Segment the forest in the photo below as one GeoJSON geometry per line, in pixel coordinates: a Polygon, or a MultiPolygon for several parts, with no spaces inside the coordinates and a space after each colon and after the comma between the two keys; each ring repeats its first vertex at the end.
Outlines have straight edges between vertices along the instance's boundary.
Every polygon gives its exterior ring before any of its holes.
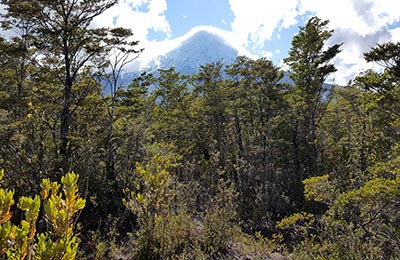
{"type": "Polygon", "coordinates": [[[0,259],[9,259],[258,259],[400,259],[400,43],[389,42],[377,45],[364,55],[365,61],[381,65],[381,71],[364,70],[345,86],[323,84],[337,70],[331,62],[341,50],[343,44],[328,45],[332,32],[328,22],[317,17],[311,17],[292,39],[290,52],[285,60],[292,83],[283,81],[286,72],[266,58],[254,60],[241,56],[227,66],[219,62],[203,64],[196,75],[180,75],[173,67],[152,74],[144,72],[126,86],[119,83],[125,66],[142,53],[132,31],[122,28],[91,28],[93,19],[115,4],[117,0],[0,0],[6,11],[1,20],[2,30],[16,33],[12,38],[0,38],[0,259]]]}

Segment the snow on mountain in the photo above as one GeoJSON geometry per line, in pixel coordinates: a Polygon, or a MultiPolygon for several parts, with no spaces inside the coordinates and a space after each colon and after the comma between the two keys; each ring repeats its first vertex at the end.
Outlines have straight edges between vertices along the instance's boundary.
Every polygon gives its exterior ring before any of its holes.
{"type": "MultiPolygon", "coordinates": [[[[191,30],[186,34],[179,38],[171,40],[163,46],[159,45],[157,51],[158,55],[143,53],[144,57],[142,61],[147,65],[139,71],[137,70],[125,71],[121,77],[121,85],[126,86],[143,71],[156,74],[158,69],[168,69],[175,66],[176,71],[182,74],[189,75],[197,73],[201,65],[205,65],[209,63],[220,61],[225,64],[229,64],[235,61],[237,56],[247,54],[244,50],[239,47],[235,47],[229,42],[230,33],[216,28],[205,26],[201,26],[191,30]]],[[[148,51],[150,51],[152,46],[148,46],[148,51]]]]}
{"type": "Polygon", "coordinates": [[[231,46],[220,36],[211,32],[203,30],[197,32],[182,42],[180,46],[161,56],[155,61],[151,62],[148,67],[152,70],[157,69],[167,69],[173,67],[182,74],[190,75],[197,73],[201,65],[205,65],[214,62],[221,61],[225,64],[233,62],[239,54],[238,50],[231,46]]]}

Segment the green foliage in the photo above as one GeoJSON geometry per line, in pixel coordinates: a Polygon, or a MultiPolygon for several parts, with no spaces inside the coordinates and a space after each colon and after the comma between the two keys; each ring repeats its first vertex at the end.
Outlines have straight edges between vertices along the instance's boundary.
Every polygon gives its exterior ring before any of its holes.
{"type": "Polygon", "coordinates": [[[384,67],[393,71],[396,77],[400,77],[400,61],[399,57],[400,49],[400,43],[386,42],[388,43],[379,44],[368,52],[364,54],[364,57],[367,62],[375,62],[379,64],[384,67]]]}
{"type": "Polygon", "coordinates": [[[157,250],[158,238],[156,233],[160,228],[164,228],[163,225],[166,217],[165,213],[169,196],[172,196],[170,187],[169,187],[171,180],[170,174],[168,171],[170,163],[169,161],[164,161],[159,155],[155,155],[147,165],[142,166],[138,163],[136,166],[136,172],[138,176],[135,191],[130,191],[130,198],[127,202],[127,207],[137,216],[140,227],[138,234],[139,246],[141,247],[138,251],[138,257],[145,259],[154,259],[158,254],[157,250]]]}
{"type": "MultiPolygon", "coordinates": [[[[10,212],[11,206],[15,203],[13,198],[14,194],[14,192],[10,190],[2,189],[0,189],[0,200],[1,210],[0,208],[1,215],[0,220],[0,224],[2,224],[9,221],[9,220],[12,216],[12,213],[10,212]]],[[[0,169],[0,180],[1,182],[4,176],[4,169],[0,169]]]]}
{"type": "Polygon", "coordinates": [[[314,200],[314,201],[326,203],[326,204],[331,205],[333,201],[336,197],[334,186],[330,183],[328,174],[327,175],[321,176],[311,177],[303,181],[304,186],[305,198],[308,200],[314,200]]]}
{"type": "Polygon", "coordinates": [[[305,239],[309,239],[310,235],[315,231],[317,225],[315,215],[305,212],[299,212],[291,215],[277,222],[276,227],[281,230],[282,233],[290,236],[290,240],[286,243],[290,246],[294,246],[292,245],[298,243],[305,239]]]}
{"type": "MultiPolygon", "coordinates": [[[[194,252],[194,259],[205,257],[213,257],[222,256],[234,247],[234,243],[244,237],[237,223],[236,202],[237,195],[232,185],[220,179],[216,195],[209,195],[210,200],[197,218],[194,213],[188,206],[189,197],[185,197],[179,189],[183,184],[178,183],[168,170],[170,164],[169,160],[165,161],[160,155],[155,155],[151,161],[145,166],[137,165],[137,175],[136,190],[130,193],[131,197],[126,204],[137,217],[139,224],[139,229],[136,233],[137,239],[135,243],[136,258],[145,259],[171,259],[175,257],[186,259],[188,252],[194,252]]],[[[185,195],[193,197],[193,190],[185,195]]]]}
{"type": "Polygon", "coordinates": [[[399,238],[398,217],[399,207],[398,144],[397,131],[392,127],[398,127],[397,102],[392,102],[398,98],[398,76],[396,76],[396,58],[391,57],[397,45],[390,43],[378,46],[365,55],[367,60],[383,64],[386,68],[385,72],[381,73],[366,71],[355,78],[352,86],[337,89],[334,103],[329,104],[326,118],[322,121],[326,145],[333,150],[325,150],[328,159],[327,175],[307,179],[303,182],[305,186],[305,195],[308,199],[326,203],[330,208],[321,216],[316,216],[317,229],[309,230],[297,246],[294,252],[294,257],[301,259],[395,259],[399,257],[398,244],[399,238]]]}
{"type": "MultiPolygon", "coordinates": [[[[337,44],[325,48],[325,45],[331,36],[333,31],[327,29],[328,21],[323,21],[317,17],[313,17],[307,22],[306,26],[300,28],[300,33],[293,37],[289,57],[284,60],[289,65],[291,73],[290,76],[294,82],[294,86],[289,98],[292,108],[292,118],[294,122],[291,127],[294,135],[293,142],[293,150],[295,161],[293,178],[299,178],[303,179],[309,177],[316,176],[321,174],[320,157],[320,144],[319,129],[320,121],[324,116],[327,105],[329,102],[324,95],[327,91],[323,85],[328,76],[337,70],[330,62],[340,51],[341,44],[337,44]]],[[[301,194],[296,194],[296,196],[301,196],[301,194]]]]}
{"type": "Polygon", "coordinates": [[[233,244],[235,235],[241,232],[237,224],[236,204],[235,203],[237,194],[235,192],[232,186],[227,183],[225,183],[221,180],[217,193],[213,199],[208,209],[205,210],[203,219],[202,240],[204,244],[204,251],[211,256],[219,252],[224,252],[233,244]]]}
{"type": "MultiPolygon", "coordinates": [[[[313,232],[305,232],[308,238],[301,242],[295,252],[295,256],[305,259],[377,259],[383,256],[386,259],[395,259],[400,253],[398,249],[399,233],[399,229],[397,225],[399,208],[399,176],[397,173],[395,178],[387,178],[379,177],[368,181],[358,189],[351,190],[345,193],[338,195],[334,201],[332,206],[319,221],[322,225],[321,230],[319,230],[320,236],[316,236],[313,232]]],[[[286,221],[284,226],[282,226],[282,221],[277,225],[284,227],[288,223],[297,222],[300,215],[295,214],[286,221]]],[[[329,194],[322,189],[315,193],[315,198],[319,197],[318,193],[325,195],[329,194]]],[[[309,226],[302,223],[300,227],[304,230],[309,226]]]]}
{"type": "MultiPolygon", "coordinates": [[[[44,179],[42,183],[42,190],[41,194],[44,205],[44,214],[43,218],[49,223],[52,229],[44,233],[36,233],[36,227],[42,202],[40,196],[36,195],[34,198],[22,196],[19,200],[18,207],[24,214],[24,218],[19,225],[15,225],[10,222],[11,215],[10,206],[14,203],[13,198],[13,193],[4,189],[0,189],[0,207],[2,210],[2,217],[0,225],[0,253],[7,255],[7,259],[17,259],[21,260],[26,258],[43,259],[75,259],[79,245],[77,236],[74,232],[74,227],[76,214],[85,207],[85,201],[79,197],[77,183],[78,175],[72,172],[62,177],[62,183],[63,193],[57,192],[60,187],[55,181],[51,183],[49,179],[44,179]]],[[[1,179],[4,175],[3,169],[0,175],[1,179]]]]}

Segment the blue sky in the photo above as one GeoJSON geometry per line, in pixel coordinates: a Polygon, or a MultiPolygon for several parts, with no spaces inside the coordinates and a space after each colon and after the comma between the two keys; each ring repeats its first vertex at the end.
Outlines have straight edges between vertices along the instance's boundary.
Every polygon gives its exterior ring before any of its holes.
{"type": "Polygon", "coordinates": [[[316,15],[323,19],[330,19],[329,27],[335,30],[329,44],[344,42],[343,49],[334,62],[339,71],[333,77],[337,83],[344,84],[358,73],[374,65],[364,63],[362,54],[378,43],[390,41],[400,42],[400,5],[398,0],[280,0],[276,1],[266,0],[120,0],[119,4],[106,12],[94,22],[100,26],[121,26],[131,28],[135,32],[135,37],[145,49],[132,68],[145,67],[148,62],[176,47],[186,38],[198,30],[202,29],[211,31],[220,35],[240,52],[253,58],[266,57],[272,60],[277,65],[284,66],[282,59],[287,56],[293,35],[298,32],[300,26],[304,25],[309,17],[316,15]]]}
{"type": "Polygon", "coordinates": [[[184,34],[194,27],[204,25],[214,26],[226,30],[231,30],[230,24],[233,20],[234,16],[230,8],[228,1],[214,0],[193,0],[191,1],[168,1],[168,8],[165,14],[169,22],[174,36],[179,36],[184,34]]]}
{"type": "MultiPolygon", "coordinates": [[[[227,31],[231,31],[233,30],[231,25],[235,18],[235,16],[227,0],[200,0],[176,1],[167,1],[168,5],[165,15],[171,28],[171,33],[170,37],[174,38],[182,36],[187,33],[193,28],[199,26],[212,26],[227,31]]],[[[268,56],[277,63],[286,55],[290,47],[290,40],[294,34],[298,31],[298,26],[305,24],[301,22],[300,23],[289,27],[278,32],[276,31],[270,40],[266,42],[264,47],[258,47],[249,42],[246,48],[249,52],[259,57],[268,56]]],[[[155,40],[159,41],[164,40],[165,35],[150,29],[148,37],[149,40],[155,40]]]]}

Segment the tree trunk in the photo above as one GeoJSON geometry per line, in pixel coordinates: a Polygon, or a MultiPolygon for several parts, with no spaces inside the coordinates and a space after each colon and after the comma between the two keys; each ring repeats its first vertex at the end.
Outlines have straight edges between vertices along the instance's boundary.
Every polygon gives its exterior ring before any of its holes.
{"type": "Polygon", "coordinates": [[[70,109],[71,103],[70,99],[71,93],[71,87],[65,87],[64,96],[64,105],[61,114],[60,138],[61,143],[60,150],[60,155],[68,157],[68,148],[69,136],[68,138],[70,123],[71,112],[70,109]]]}
{"type": "MultiPolygon", "coordinates": [[[[63,108],[61,112],[60,138],[60,153],[62,157],[62,167],[64,171],[68,170],[68,161],[70,156],[69,147],[69,134],[71,114],[71,96],[72,92],[73,80],[71,76],[71,67],[69,58],[68,51],[65,50],[65,55],[66,75],[64,89],[64,97],[63,108]]],[[[67,43],[64,44],[67,46],[67,43]]],[[[64,48],[67,49],[67,47],[64,48]]]]}

